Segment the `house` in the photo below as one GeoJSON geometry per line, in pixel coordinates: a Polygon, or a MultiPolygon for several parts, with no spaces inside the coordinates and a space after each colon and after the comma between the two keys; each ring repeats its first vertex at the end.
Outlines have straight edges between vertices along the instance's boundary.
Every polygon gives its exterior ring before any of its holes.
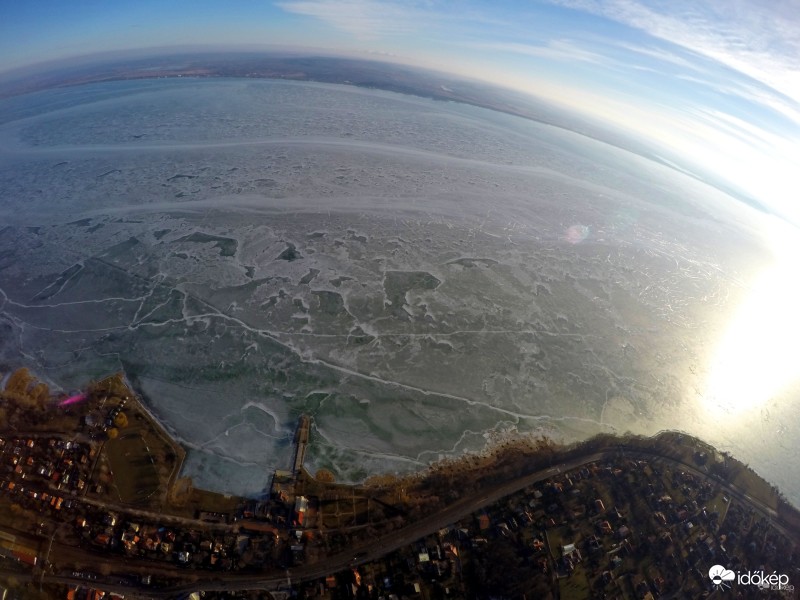
{"type": "Polygon", "coordinates": [[[539,558],[536,562],[537,565],[541,568],[541,572],[545,574],[548,572],[548,562],[547,558],[543,556],[539,558]]]}
{"type": "Polygon", "coordinates": [[[562,546],[562,556],[565,560],[569,560],[573,562],[580,562],[582,559],[580,552],[577,548],[574,543],[573,543],[562,546]]]}
{"type": "Polygon", "coordinates": [[[308,509],[308,499],[304,496],[297,496],[295,500],[294,515],[295,513],[295,520],[298,526],[302,526],[304,522],[306,513],[308,509]]]}

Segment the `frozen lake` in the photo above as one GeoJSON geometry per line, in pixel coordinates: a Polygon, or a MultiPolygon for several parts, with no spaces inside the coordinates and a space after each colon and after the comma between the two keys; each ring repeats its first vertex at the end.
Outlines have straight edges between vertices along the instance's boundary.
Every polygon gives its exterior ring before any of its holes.
{"type": "Polygon", "coordinates": [[[345,86],[252,80],[161,80],[98,84],[0,100],[0,361],[9,366],[25,365],[66,389],[123,367],[161,421],[190,449],[185,471],[201,487],[247,494],[260,492],[273,469],[290,464],[292,430],[301,411],[314,416],[308,467],[329,467],[343,480],[357,481],[375,472],[417,470],[440,457],[481,450],[495,433],[514,431],[574,440],[602,431],[652,433],[665,428],[683,429],[733,453],[780,487],[796,504],[800,496],[798,390],[782,392],[747,417],[710,412],[702,397],[714,350],[749,284],[769,258],[750,213],[722,193],[654,162],[571,132],[474,107],[345,86]]]}

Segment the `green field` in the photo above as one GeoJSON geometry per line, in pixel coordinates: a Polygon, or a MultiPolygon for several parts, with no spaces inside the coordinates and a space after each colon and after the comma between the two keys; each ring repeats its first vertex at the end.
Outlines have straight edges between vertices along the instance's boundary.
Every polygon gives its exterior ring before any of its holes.
{"type": "Polygon", "coordinates": [[[134,504],[145,501],[153,495],[160,487],[160,481],[153,458],[149,449],[143,438],[137,433],[129,433],[108,441],[105,445],[104,450],[114,477],[114,485],[122,502],[134,504]]]}

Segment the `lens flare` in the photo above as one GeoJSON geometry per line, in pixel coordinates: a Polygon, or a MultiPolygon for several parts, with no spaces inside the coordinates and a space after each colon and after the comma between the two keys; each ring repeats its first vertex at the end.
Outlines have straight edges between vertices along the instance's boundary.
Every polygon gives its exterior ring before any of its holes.
{"type": "Polygon", "coordinates": [[[66,398],[59,403],[59,407],[63,407],[78,403],[84,401],[89,397],[85,394],[79,394],[66,398]]]}
{"type": "Polygon", "coordinates": [[[589,228],[586,225],[576,224],[571,226],[565,231],[564,238],[566,241],[572,244],[578,244],[584,241],[589,236],[590,232],[589,228]]]}

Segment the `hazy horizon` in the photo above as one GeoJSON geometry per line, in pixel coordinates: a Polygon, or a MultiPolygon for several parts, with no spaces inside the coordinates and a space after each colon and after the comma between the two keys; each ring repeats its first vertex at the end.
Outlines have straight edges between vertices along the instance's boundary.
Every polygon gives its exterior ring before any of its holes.
{"type": "Polygon", "coordinates": [[[398,2],[391,0],[286,0],[230,6],[216,1],[160,3],[154,1],[117,3],[111,12],[92,2],[73,6],[51,0],[30,5],[17,3],[7,7],[0,28],[0,72],[69,57],[173,46],[233,47],[238,45],[288,47],[416,66],[501,85],[550,101],[666,147],[724,179],[777,214],[800,224],[800,209],[793,195],[800,164],[800,75],[795,58],[800,54],[800,15],[787,4],[739,0],[725,11],[713,3],[682,2],[660,5],[644,0],[552,0],[524,3],[509,0],[493,3],[472,0],[454,9],[446,2],[398,2]]]}

